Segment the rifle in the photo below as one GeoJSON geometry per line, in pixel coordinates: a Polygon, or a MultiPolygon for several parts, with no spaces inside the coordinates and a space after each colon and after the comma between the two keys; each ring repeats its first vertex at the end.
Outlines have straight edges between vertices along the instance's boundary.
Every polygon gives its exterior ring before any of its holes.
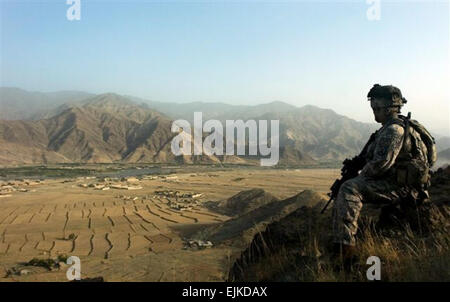
{"type": "Polygon", "coordinates": [[[367,151],[368,147],[375,139],[376,134],[378,131],[372,134],[368,141],[359,155],[351,159],[345,159],[343,162],[343,166],[341,170],[341,178],[335,180],[333,184],[330,189],[331,192],[327,194],[330,198],[327,203],[322,210],[320,214],[323,214],[329,205],[337,196],[340,188],[342,184],[346,181],[355,177],[359,175],[359,171],[363,168],[366,163],[365,155],[367,151]]]}

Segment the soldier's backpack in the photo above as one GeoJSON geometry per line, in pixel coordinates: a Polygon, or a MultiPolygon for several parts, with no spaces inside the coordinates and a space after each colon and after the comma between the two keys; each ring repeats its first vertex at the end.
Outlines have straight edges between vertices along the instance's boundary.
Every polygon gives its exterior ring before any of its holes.
{"type": "Polygon", "coordinates": [[[430,176],[429,169],[433,166],[437,159],[437,154],[435,140],[431,134],[425,129],[425,127],[415,120],[411,120],[411,113],[408,113],[407,117],[399,115],[399,118],[403,121],[405,129],[405,135],[403,145],[410,144],[411,148],[411,156],[406,160],[400,161],[397,166],[397,181],[401,184],[407,186],[419,188],[428,185],[430,176]],[[426,161],[420,158],[419,154],[424,153],[420,149],[423,144],[426,148],[426,161]],[[418,135],[412,137],[410,128],[412,128],[418,135]]]}
{"type": "MultiPolygon", "coordinates": [[[[404,119],[408,120],[406,122],[406,126],[407,128],[408,124],[419,134],[419,138],[425,145],[427,149],[427,156],[428,164],[430,168],[434,165],[437,159],[437,153],[435,141],[434,137],[432,136],[426,128],[417,121],[415,120],[410,119],[412,113],[408,113],[408,116],[404,119]]],[[[416,148],[418,148],[417,143],[415,147],[416,148]]],[[[416,151],[418,150],[414,150],[412,151],[416,151]]]]}

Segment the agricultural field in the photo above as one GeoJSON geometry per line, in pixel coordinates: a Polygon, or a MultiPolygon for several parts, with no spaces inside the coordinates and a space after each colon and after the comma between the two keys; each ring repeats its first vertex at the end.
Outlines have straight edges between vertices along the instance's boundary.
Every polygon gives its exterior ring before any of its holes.
{"type": "Polygon", "coordinates": [[[234,169],[196,169],[191,167],[188,171],[179,170],[175,173],[117,177],[101,177],[92,173],[86,176],[60,178],[56,177],[41,180],[11,179],[2,181],[0,200],[0,281],[66,281],[66,264],[56,259],[65,259],[69,256],[78,256],[81,261],[81,273],[84,278],[101,276],[107,281],[224,281],[234,258],[242,251],[238,247],[224,243],[205,248],[193,248],[187,244],[192,235],[205,228],[225,222],[232,217],[218,213],[205,206],[208,202],[219,202],[250,188],[263,189],[279,199],[287,198],[308,189],[324,194],[340,172],[332,169],[309,169],[281,170],[252,168],[234,169]],[[55,259],[55,267],[30,266],[24,265],[33,259],[55,259]]]}

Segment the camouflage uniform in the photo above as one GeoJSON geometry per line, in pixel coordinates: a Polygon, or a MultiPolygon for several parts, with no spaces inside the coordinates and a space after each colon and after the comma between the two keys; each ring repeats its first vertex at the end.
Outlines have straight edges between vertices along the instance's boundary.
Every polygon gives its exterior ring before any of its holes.
{"type": "MultiPolygon", "coordinates": [[[[356,177],[347,181],[341,186],[333,207],[333,238],[334,242],[349,245],[355,245],[355,235],[357,231],[357,222],[363,203],[388,203],[398,197],[398,191],[402,188],[397,182],[395,170],[397,164],[411,152],[411,144],[402,144],[405,130],[403,121],[398,118],[393,118],[384,124],[375,134],[375,138],[369,145],[365,154],[359,154],[364,158],[366,163],[360,174],[356,177]]],[[[419,146],[421,160],[426,160],[426,148],[423,144],[419,146]]],[[[413,140],[419,134],[410,128],[410,136],[413,140]]]]}

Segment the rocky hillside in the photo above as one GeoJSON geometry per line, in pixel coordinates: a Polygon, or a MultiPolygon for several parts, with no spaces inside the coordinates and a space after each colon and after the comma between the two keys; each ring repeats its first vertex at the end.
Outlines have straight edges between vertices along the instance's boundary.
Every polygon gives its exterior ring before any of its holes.
{"type": "Polygon", "coordinates": [[[54,117],[37,121],[0,121],[0,164],[64,162],[175,162],[190,162],[195,161],[215,162],[219,160],[213,156],[203,156],[195,158],[189,156],[175,158],[170,149],[170,142],[175,133],[171,133],[171,120],[162,114],[142,106],[137,105],[127,99],[115,94],[104,94],[93,97],[71,106],[54,117]]]}
{"type": "Polygon", "coordinates": [[[212,241],[215,245],[225,243],[237,246],[244,246],[249,243],[255,234],[264,230],[268,224],[279,220],[300,208],[304,206],[312,206],[325,201],[323,196],[312,191],[306,190],[292,197],[280,201],[262,190],[249,190],[241,192],[227,200],[222,206],[222,211],[235,215],[235,217],[220,224],[214,225],[200,232],[194,236],[197,239],[202,239],[212,241]]]}
{"type": "Polygon", "coordinates": [[[393,226],[384,220],[378,220],[380,208],[364,205],[359,224],[357,252],[360,262],[355,263],[351,271],[337,270],[330,258],[330,250],[331,210],[326,211],[324,215],[319,213],[324,203],[300,207],[283,218],[271,223],[261,232],[256,234],[250,244],[237,258],[229,272],[229,281],[367,281],[365,273],[366,265],[365,260],[371,255],[377,255],[383,260],[382,275],[384,281],[450,281],[448,273],[450,228],[450,167],[437,171],[432,177],[432,186],[430,190],[432,201],[421,207],[419,213],[415,209],[411,212],[411,224],[398,224],[396,219],[393,226]],[[412,223],[419,216],[421,224],[412,223]]]}
{"type": "Polygon", "coordinates": [[[333,110],[323,109],[313,106],[306,106],[285,112],[275,112],[267,113],[258,117],[258,119],[266,119],[271,120],[276,119],[280,120],[280,145],[300,152],[306,154],[319,161],[339,161],[345,158],[357,155],[360,151],[370,135],[374,131],[379,127],[375,124],[361,123],[337,114],[333,110]]]}
{"type": "MultiPolygon", "coordinates": [[[[171,133],[172,120],[165,115],[150,108],[145,104],[138,104],[125,97],[115,94],[109,93],[91,97],[81,101],[59,107],[54,110],[61,111],[52,117],[35,121],[29,120],[0,120],[0,165],[79,162],[94,163],[129,162],[156,163],[222,163],[259,164],[259,156],[250,157],[199,155],[175,156],[171,150],[171,142],[176,133],[171,133]]],[[[314,162],[311,158],[292,148],[280,148],[280,163],[296,164],[310,164],[314,162]]],[[[191,143],[193,149],[201,149],[201,145],[195,143],[191,135],[185,135],[186,140],[191,143]]]]}
{"type": "Polygon", "coordinates": [[[212,210],[228,216],[237,216],[242,215],[255,209],[259,207],[273,202],[278,201],[278,199],[269,193],[266,192],[262,189],[252,189],[248,190],[242,191],[225,200],[217,202],[209,202],[208,207],[212,210]]]}

